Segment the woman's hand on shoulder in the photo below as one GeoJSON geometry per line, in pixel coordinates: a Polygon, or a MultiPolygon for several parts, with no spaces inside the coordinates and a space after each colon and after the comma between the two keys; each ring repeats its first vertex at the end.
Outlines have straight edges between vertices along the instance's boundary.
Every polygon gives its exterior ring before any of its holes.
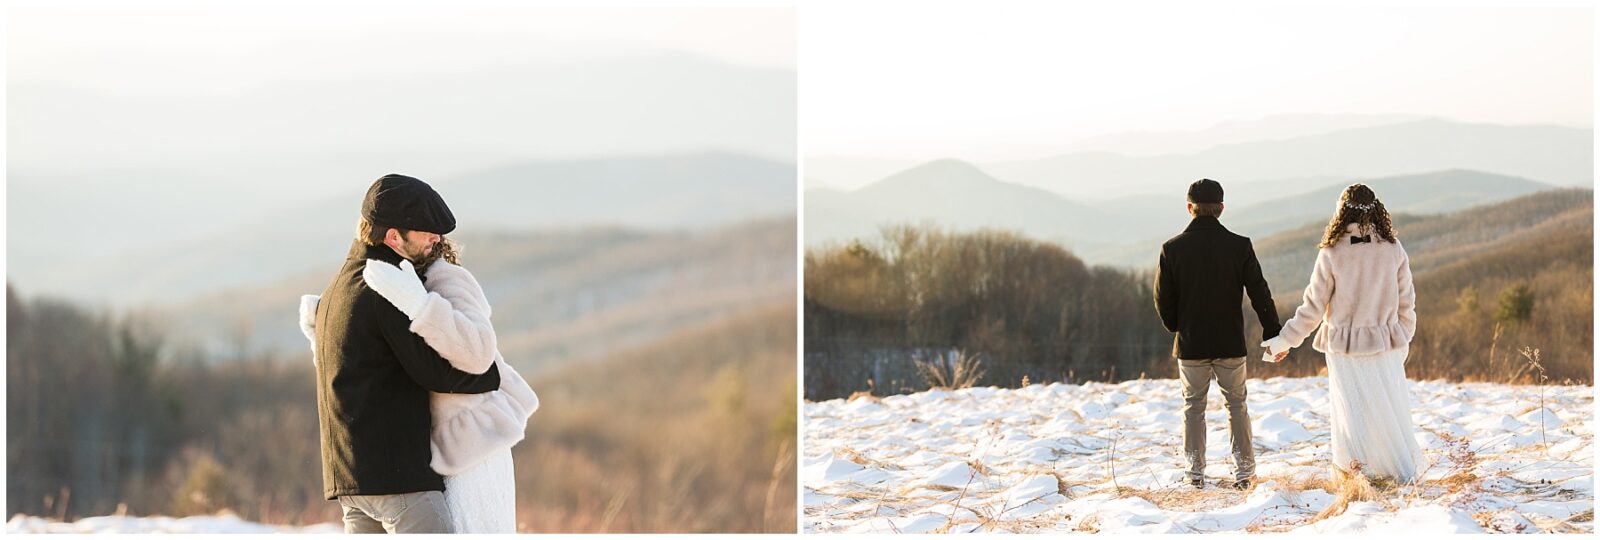
{"type": "Polygon", "coordinates": [[[398,267],[382,261],[368,260],[363,271],[363,278],[367,285],[386,299],[410,319],[415,321],[428,301],[428,293],[410,260],[402,260],[398,267]]]}

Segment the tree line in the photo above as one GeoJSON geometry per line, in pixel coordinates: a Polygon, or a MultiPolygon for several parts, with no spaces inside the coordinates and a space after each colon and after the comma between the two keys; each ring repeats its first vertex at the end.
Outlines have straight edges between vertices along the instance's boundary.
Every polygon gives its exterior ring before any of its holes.
{"type": "MultiPolygon", "coordinates": [[[[254,352],[243,346],[226,358],[175,343],[152,321],[135,314],[106,315],[51,298],[23,299],[7,284],[7,511],[66,520],[110,514],[187,516],[228,511],[250,521],[279,524],[340,523],[339,505],[323,499],[315,375],[308,351],[254,352]]],[[[670,335],[661,340],[548,372],[524,373],[542,399],[522,442],[514,447],[519,531],[530,532],[793,532],[795,509],[794,303],[785,303],[735,314],[670,335]]]]}
{"type": "MultiPolygon", "coordinates": [[[[807,251],[804,262],[804,327],[805,397],[813,400],[845,397],[857,392],[888,394],[928,389],[927,365],[949,365],[962,355],[979,358],[983,370],[976,384],[1012,387],[1028,382],[1112,381],[1176,377],[1176,362],[1171,356],[1172,335],[1159,324],[1152,295],[1153,272],[1088,265],[1061,246],[1002,231],[950,232],[937,227],[886,226],[877,238],[807,251]]],[[[1559,251],[1530,260],[1528,254],[1508,254],[1510,269],[1480,260],[1417,277],[1419,325],[1406,370],[1409,378],[1535,383],[1520,353],[1522,347],[1540,348],[1550,381],[1588,383],[1592,378],[1591,279],[1589,261],[1559,251]],[[1537,262],[1548,257],[1562,258],[1560,265],[1537,262]]],[[[1312,376],[1325,373],[1321,355],[1309,347],[1310,340],[1279,365],[1250,361],[1251,376],[1312,376]]],[[[1259,358],[1260,326],[1246,308],[1246,341],[1252,358],[1259,358]]],[[[1282,321],[1291,316],[1300,298],[1280,292],[1277,308],[1282,321]]]]}
{"type": "Polygon", "coordinates": [[[337,521],[338,513],[322,500],[314,373],[308,359],[271,356],[217,359],[168,344],[159,330],[138,317],[97,314],[52,298],[24,301],[7,285],[7,512],[63,518],[116,513],[180,515],[209,514],[226,508],[248,519],[271,522],[337,521]]]}

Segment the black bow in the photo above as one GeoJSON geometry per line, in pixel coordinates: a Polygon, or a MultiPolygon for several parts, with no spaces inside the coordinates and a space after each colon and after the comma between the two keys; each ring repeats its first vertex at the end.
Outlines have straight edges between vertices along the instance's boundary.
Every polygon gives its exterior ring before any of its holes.
{"type": "Polygon", "coordinates": [[[1371,239],[1370,235],[1362,236],[1354,236],[1350,236],[1351,244],[1370,243],[1371,239]]]}

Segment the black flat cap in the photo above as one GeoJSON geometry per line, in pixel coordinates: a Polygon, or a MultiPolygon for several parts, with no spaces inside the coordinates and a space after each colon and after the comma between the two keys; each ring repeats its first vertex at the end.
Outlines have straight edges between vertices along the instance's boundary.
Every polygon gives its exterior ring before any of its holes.
{"type": "Polygon", "coordinates": [[[1202,179],[1192,183],[1188,188],[1187,201],[1193,203],[1223,203],[1223,189],[1219,183],[1213,180],[1207,179],[1202,179]]]}
{"type": "Polygon", "coordinates": [[[388,227],[429,232],[442,235],[453,231],[456,225],[454,216],[442,198],[430,185],[416,178],[397,174],[388,174],[375,181],[369,189],[362,205],[362,216],[372,223],[388,227]]]}

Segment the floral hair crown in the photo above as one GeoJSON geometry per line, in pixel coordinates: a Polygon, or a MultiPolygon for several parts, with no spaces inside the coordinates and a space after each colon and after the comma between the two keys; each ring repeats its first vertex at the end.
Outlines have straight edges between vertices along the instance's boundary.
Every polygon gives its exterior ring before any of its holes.
{"type": "Polygon", "coordinates": [[[1344,204],[1346,207],[1358,210],[1364,211],[1368,211],[1374,208],[1375,204],[1373,203],[1360,204],[1348,201],[1347,200],[1344,204]]]}

